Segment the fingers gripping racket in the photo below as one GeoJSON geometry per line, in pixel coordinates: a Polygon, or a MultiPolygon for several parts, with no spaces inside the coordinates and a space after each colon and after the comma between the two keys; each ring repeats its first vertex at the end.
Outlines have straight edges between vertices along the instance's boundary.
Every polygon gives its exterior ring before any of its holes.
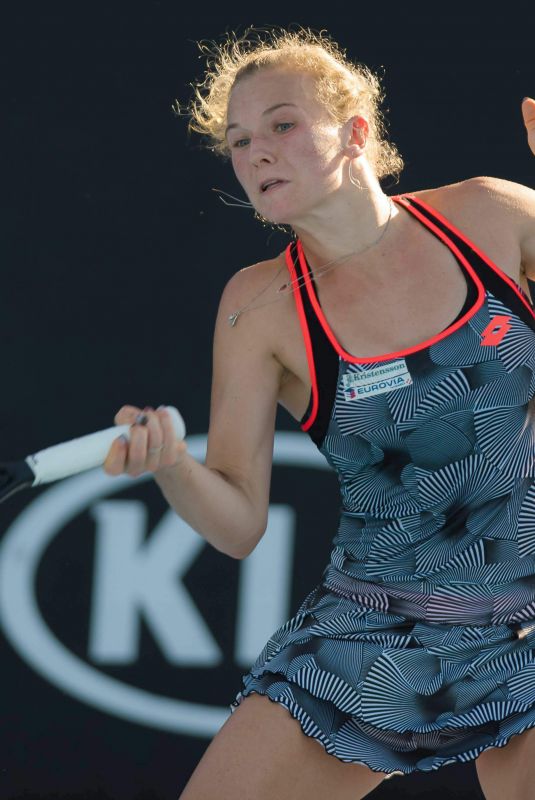
{"type": "MultiPolygon", "coordinates": [[[[59,480],[86,470],[101,466],[104,462],[112,442],[120,435],[130,438],[130,425],[115,426],[44,449],[19,461],[0,463],[0,504],[16,492],[24,489],[59,480]]],[[[172,419],[177,439],[183,439],[185,435],[185,424],[180,414],[176,408],[170,406],[166,408],[172,419]]]]}

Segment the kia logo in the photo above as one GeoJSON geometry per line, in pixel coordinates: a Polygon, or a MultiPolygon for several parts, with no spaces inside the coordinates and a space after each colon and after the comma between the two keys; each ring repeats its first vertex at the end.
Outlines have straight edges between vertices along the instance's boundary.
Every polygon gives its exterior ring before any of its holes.
{"type": "MultiPolygon", "coordinates": [[[[14,650],[41,676],[80,701],[131,722],[182,734],[211,738],[229,716],[229,708],[184,701],[133,686],[99,670],[99,665],[126,666],[138,658],[140,619],[141,615],[167,662],[178,667],[218,667],[223,661],[222,651],[182,580],[207,543],[169,508],[147,538],[147,507],[142,501],[116,499],[109,497],[151,478],[146,475],[134,480],[127,476],[111,477],[96,469],[64,481],[41,493],[25,508],[6,532],[0,548],[0,622],[14,650]],[[36,595],[36,574],[48,548],[63,528],[82,512],[89,512],[95,524],[95,556],[93,566],[87,662],[67,648],[54,633],[41,614],[36,595]]],[[[295,510],[290,504],[270,505],[268,531],[252,554],[239,564],[239,584],[234,661],[247,671],[273,631],[288,618],[292,574],[295,510]]],[[[304,433],[277,432],[275,438],[273,464],[300,468],[331,469],[304,433]]],[[[188,436],[188,449],[193,457],[203,462],[206,449],[206,435],[188,436]]]]}

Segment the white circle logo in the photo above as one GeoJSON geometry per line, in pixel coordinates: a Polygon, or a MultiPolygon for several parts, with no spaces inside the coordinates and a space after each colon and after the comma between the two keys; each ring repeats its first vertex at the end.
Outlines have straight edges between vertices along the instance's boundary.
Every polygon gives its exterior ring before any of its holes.
{"type": "MultiPolygon", "coordinates": [[[[42,493],[28,505],[6,532],[0,550],[0,620],[7,638],[20,656],[46,679],[77,699],[98,709],[129,721],[172,732],[211,738],[229,715],[229,709],[179,700],[130,685],[102,672],[73,653],[56,637],[41,614],[36,597],[36,577],[39,564],[52,540],[76,515],[100,499],[133,486],[135,482],[128,476],[110,477],[101,470],[94,470],[64,481],[42,493]]],[[[322,469],[331,469],[325,460],[303,433],[277,432],[275,438],[273,465],[322,469]]],[[[110,616],[103,609],[92,635],[94,662],[106,654],[119,654],[129,646],[127,610],[119,628],[120,638],[106,627],[110,616]]],[[[218,650],[199,614],[187,631],[198,631],[192,646],[205,667],[218,664],[218,650]]],[[[146,608],[157,617],[159,608],[170,615],[178,616],[197,613],[190,606],[186,594],[177,596],[174,606],[169,597],[156,597],[146,601],[146,608]]],[[[176,664],[193,663],[182,648],[165,639],[164,622],[160,618],[161,642],[167,641],[169,661],[176,664]]],[[[188,450],[194,458],[203,461],[206,448],[206,435],[188,436],[188,450]]],[[[179,521],[191,534],[191,540],[181,534],[181,548],[189,547],[188,560],[205,542],[183,522],[179,521]]],[[[102,588],[99,602],[104,603],[113,586],[111,567],[99,572],[102,588]]],[[[164,550],[170,537],[162,532],[153,548],[164,550]]],[[[250,571],[248,581],[258,589],[258,568],[255,575],[250,571]]],[[[243,609],[239,624],[248,627],[247,613],[253,612],[243,609]]],[[[251,647],[242,646],[243,661],[251,657],[251,647]]],[[[145,558],[145,570],[151,570],[150,559],[145,558]]],[[[151,476],[143,476],[136,481],[148,481],[151,476]]],[[[247,564],[254,554],[240,564],[247,564]]],[[[108,560],[113,564],[112,550],[108,560]]]]}

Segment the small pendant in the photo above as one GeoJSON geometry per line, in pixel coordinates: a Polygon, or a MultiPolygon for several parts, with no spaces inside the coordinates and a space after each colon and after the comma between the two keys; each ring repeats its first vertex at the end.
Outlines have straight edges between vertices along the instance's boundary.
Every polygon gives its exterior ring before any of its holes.
{"type": "Polygon", "coordinates": [[[231,327],[234,327],[237,321],[240,311],[238,311],[228,316],[228,322],[231,327]]]}

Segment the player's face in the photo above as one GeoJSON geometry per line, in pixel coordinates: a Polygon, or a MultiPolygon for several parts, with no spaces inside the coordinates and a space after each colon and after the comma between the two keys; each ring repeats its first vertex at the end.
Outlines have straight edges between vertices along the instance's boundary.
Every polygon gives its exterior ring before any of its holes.
{"type": "Polygon", "coordinates": [[[231,92],[227,117],[228,122],[227,137],[235,173],[250,201],[262,216],[273,222],[292,224],[303,218],[341,184],[342,138],[341,129],[316,97],[314,79],[307,73],[276,68],[267,68],[257,73],[240,79],[231,92]]]}

